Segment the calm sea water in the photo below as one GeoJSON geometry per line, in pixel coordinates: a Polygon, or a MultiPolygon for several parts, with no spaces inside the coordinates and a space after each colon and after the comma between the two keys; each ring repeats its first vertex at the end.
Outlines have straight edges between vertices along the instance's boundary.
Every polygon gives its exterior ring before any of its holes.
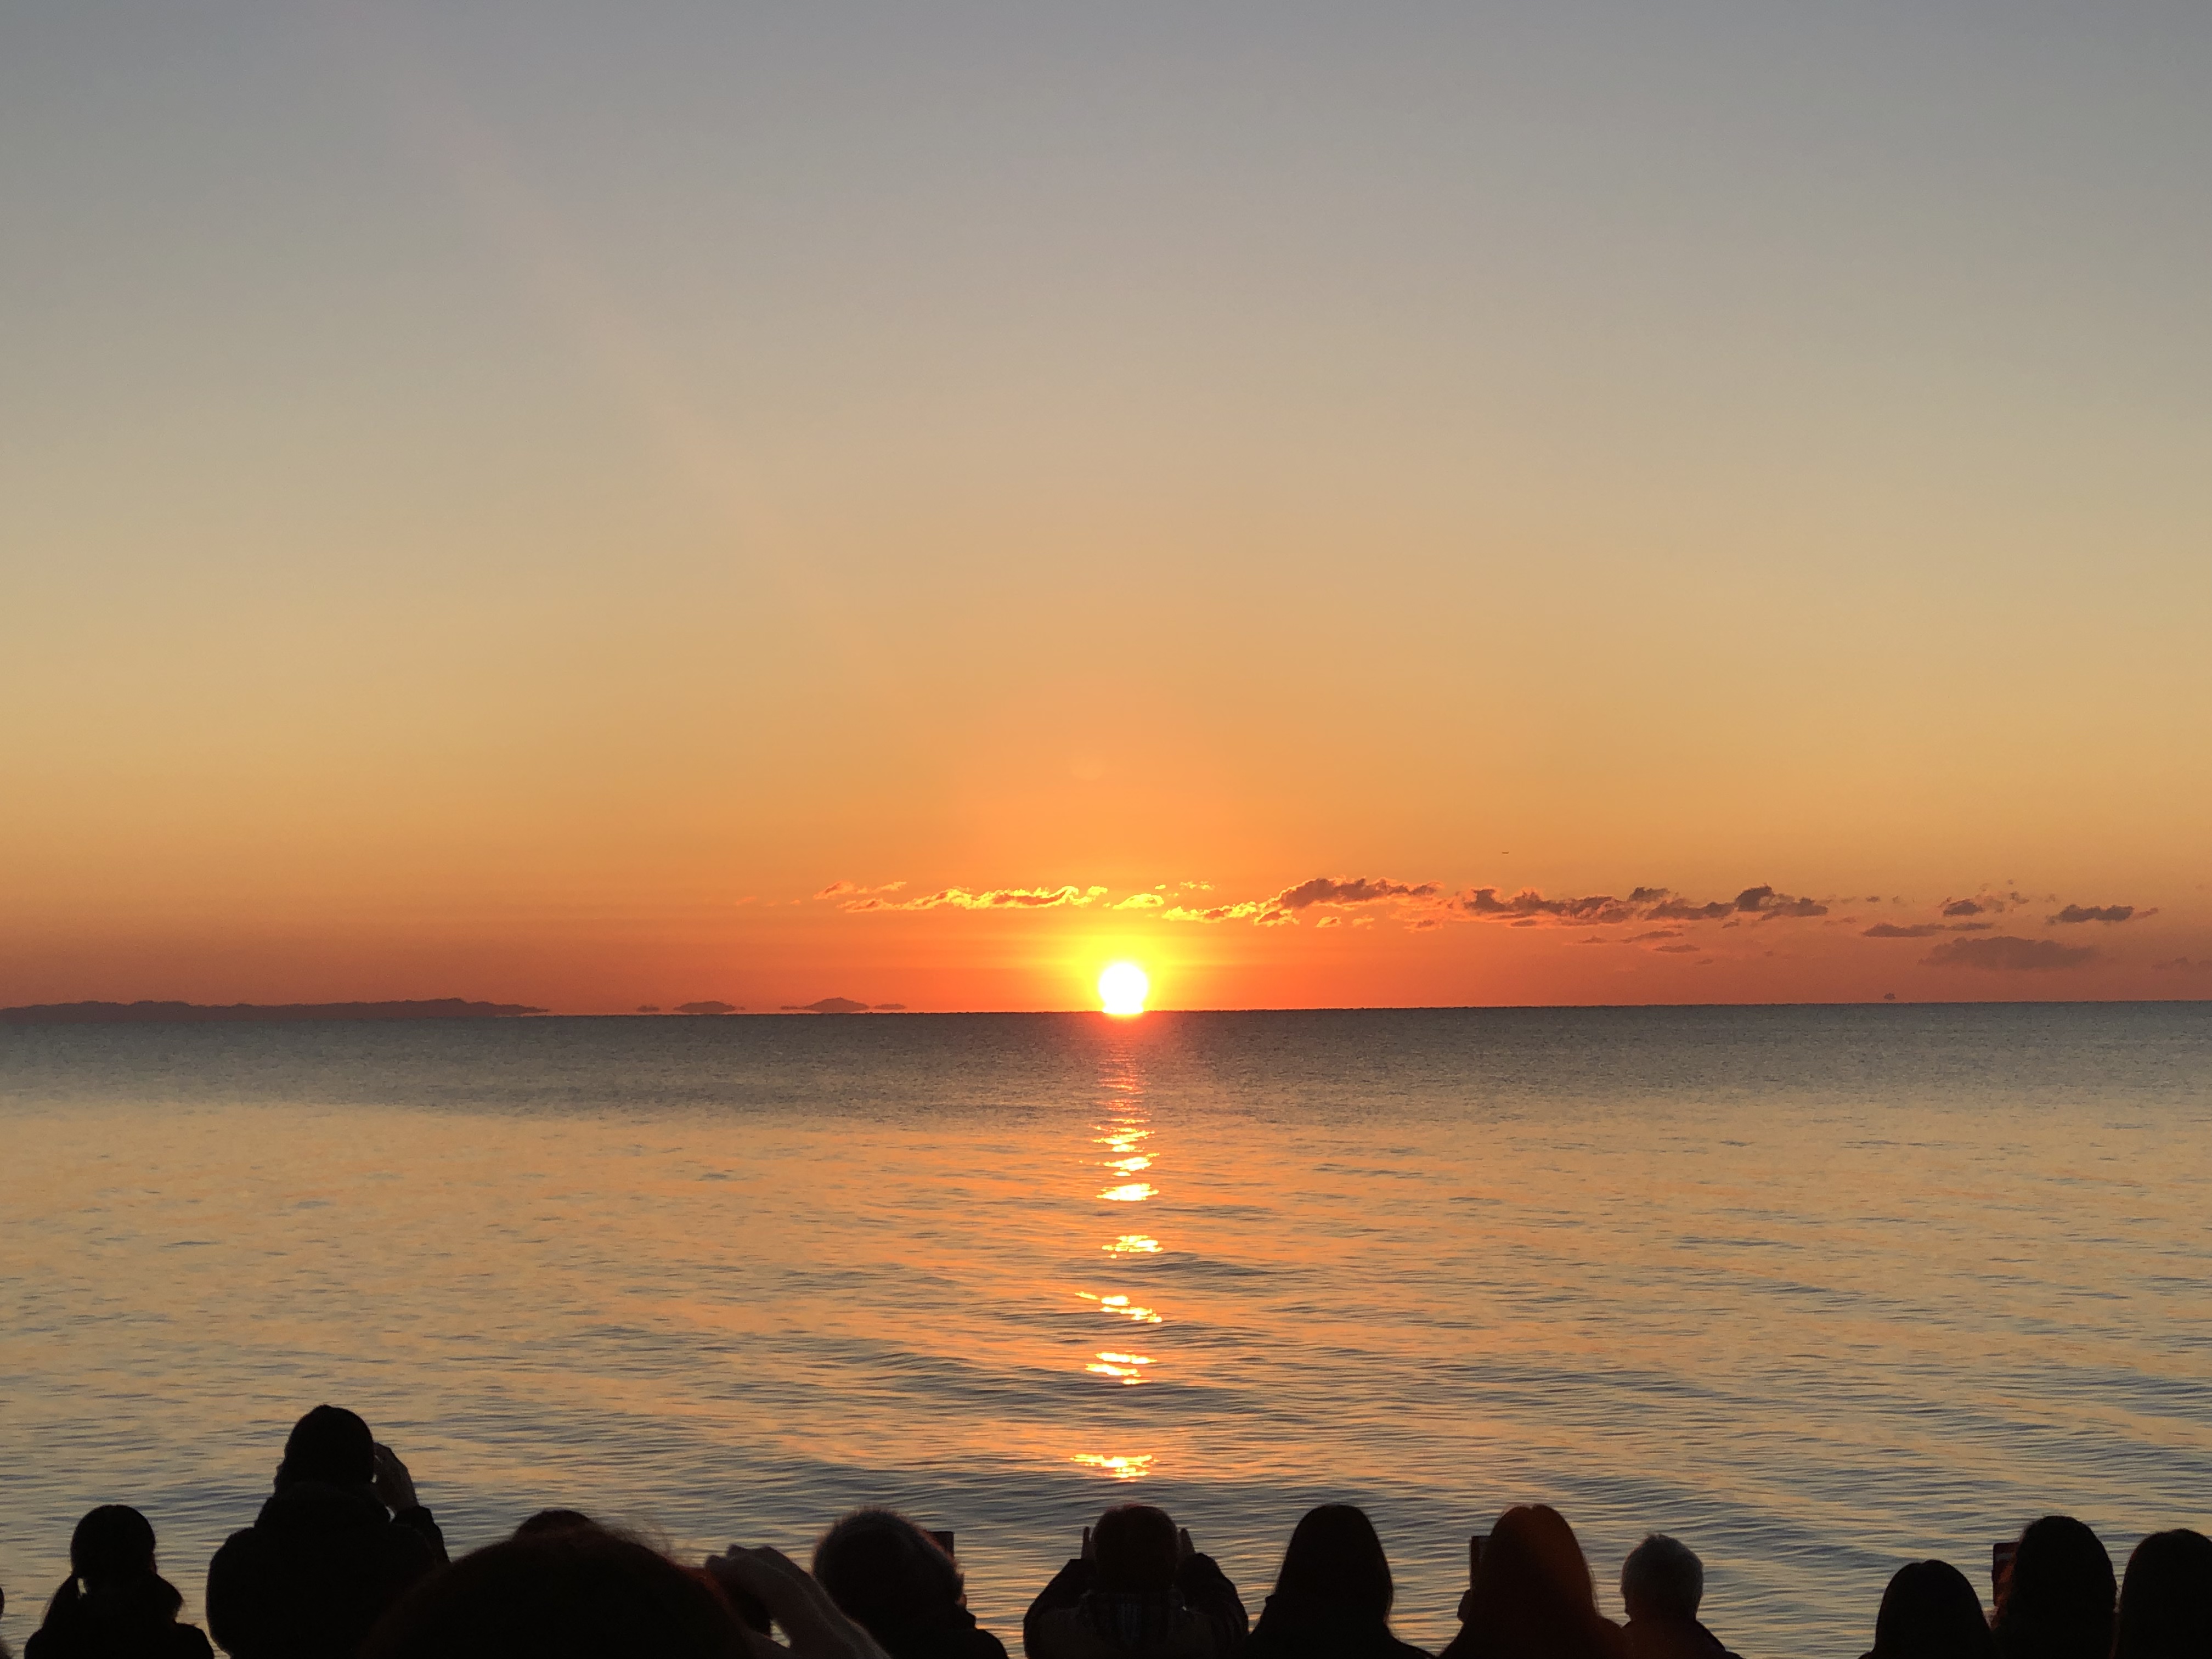
{"type": "Polygon", "coordinates": [[[1297,1515],[1329,1498],[1368,1507],[1399,1574],[1401,1634],[1440,1645],[1465,1576],[1466,1538],[1513,1501],[1552,1500],[1576,1523],[1611,1609],[1620,1558],[1649,1529],[1681,1535],[1707,1560],[1709,1623],[1745,1655],[1859,1654],[1893,1566],[1932,1553],[1984,1578],[1989,1542],[2050,1509],[2081,1514],[2120,1555],[2146,1530],[2212,1519],[2212,1006],[2076,1006],[929,1017],[0,1030],[0,1577],[18,1644],[64,1571],[72,1522],[95,1502],[131,1501],[155,1520],[167,1569],[197,1611],[210,1553],[258,1507],[289,1420],[319,1400],[353,1405],[400,1451],[458,1547],[492,1540],[537,1506],[568,1504],[648,1526],[685,1551],[735,1540],[801,1549],[843,1507],[888,1502],[957,1535],[975,1607],[1003,1635],[1098,1509],[1137,1497],[1168,1505],[1259,1604],[1297,1515]]]}

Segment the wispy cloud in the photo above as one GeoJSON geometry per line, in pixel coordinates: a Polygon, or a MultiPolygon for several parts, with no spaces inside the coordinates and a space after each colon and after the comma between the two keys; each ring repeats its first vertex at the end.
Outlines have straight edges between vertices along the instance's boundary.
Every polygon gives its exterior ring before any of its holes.
{"type": "Polygon", "coordinates": [[[1082,888],[1069,884],[1057,888],[1007,888],[977,890],[950,887],[908,900],[898,901],[873,897],[851,899],[840,908],[851,912],[890,911],[919,911],[948,908],[966,910],[1012,909],[1034,910],[1092,905],[1109,890],[1102,885],[1082,888]]]}
{"type": "Polygon", "coordinates": [[[1825,902],[1780,893],[1769,884],[1744,889],[1733,900],[1692,901],[1662,887],[1638,886],[1626,899],[1606,894],[1549,898],[1535,889],[1524,889],[1507,897],[1495,886],[1464,890],[1443,902],[1443,908],[1455,915],[1522,925],[1550,921],[1564,926],[1610,926],[1638,921],[1691,922],[1750,916],[1760,919],[1824,916],[1830,908],[1825,902]]]}
{"type": "Polygon", "coordinates": [[[902,881],[896,881],[874,887],[868,887],[850,880],[841,879],[831,883],[812,896],[817,901],[842,897],[887,894],[901,890],[908,884],[902,881]]]}
{"type": "Polygon", "coordinates": [[[1293,925],[1300,915],[1316,907],[1343,908],[1431,899],[1442,890],[1433,883],[1407,883],[1377,878],[1316,877],[1284,890],[1269,898],[1243,901],[1230,904],[1195,908],[1180,905],[1161,911],[1163,920],[1216,923],[1248,919],[1257,926],[1293,925]]]}
{"type": "Polygon", "coordinates": [[[1406,884],[1382,878],[1350,878],[1318,877],[1283,890],[1273,902],[1279,908],[1299,912],[1316,905],[1354,906],[1397,899],[1421,898],[1433,896],[1441,890],[1435,883],[1406,884]]]}
{"type": "MultiPolygon", "coordinates": [[[[2046,917],[2046,922],[2052,925],[2069,925],[2095,922],[2112,924],[2126,922],[2137,914],[2136,907],[2130,905],[2083,906],[2069,902],[2057,913],[2046,917]]],[[[2146,916],[2155,912],[2145,911],[2146,916]]]]}
{"type": "Polygon", "coordinates": [[[1985,938],[1958,938],[1937,945],[1921,959],[1921,965],[1934,967],[1960,966],[1993,971],[2036,971],[2073,968],[2086,963],[2098,955],[2094,947],[2065,945],[2051,939],[2032,939],[2009,935],[1996,935],[1985,938]]]}
{"type": "Polygon", "coordinates": [[[1162,910],[1158,915],[1166,921],[1206,923],[1218,923],[1256,917],[1267,909],[1270,901],[1252,900],[1202,908],[1193,908],[1177,905],[1162,910]]]}
{"type": "Polygon", "coordinates": [[[2002,891],[1984,889],[1970,897],[1946,898],[1941,908],[1941,914],[1947,918],[1960,918],[1987,915],[2000,915],[2033,902],[2030,896],[2014,890],[2002,891]]]}
{"type": "Polygon", "coordinates": [[[1109,907],[1116,910],[1122,910],[1160,908],[1167,904],[1164,897],[1158,892],[1146,891],[1134,894],[1109,907]]]}

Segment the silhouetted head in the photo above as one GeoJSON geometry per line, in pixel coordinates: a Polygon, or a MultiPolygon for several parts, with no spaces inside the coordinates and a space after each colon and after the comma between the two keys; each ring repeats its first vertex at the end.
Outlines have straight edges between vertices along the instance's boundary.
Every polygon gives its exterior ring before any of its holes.
{"type": "Polygon", "coordinates": [[[126,1505],[102,1505],[85,1514],[74,1530],[70,1544],[71,1574],[48,1604],[45,1623],[51,1627],[66,1624],[89,1604],[107,1617],[127,1620],[171,1621],[181,1605],[181,1595],[156,1572],[155,1534],[142,1513],[126,1505]]]}
{"type": "Polygon", "coordinates": [[[127,1505],[113,1504],[94,1508],[82,1517],[73,1532],[70,1546],[71,1574],[89,1591],[153,1573],[155,1567],[156,1540],[152,1527],[141,1512],[127,1505]]]}
{"type": "Polygon", "coordinates": [[[880,1638],[884,1633],[915,1629],[941,1619],[961,1603],[964,1583],[956,1562],[932,1537],[904,1516],[884,1508],[854,1510],[836,1522],[819,1540],[812,1558],[812,1574],[840,1608],[880,1638]]]}
{"type": "Polygon", "coordinates": [[[1298,1522],[1289,1542],[1275,1585],[1275,1595],[1287,1599],[1341,1605],[1386,1618],[1394,1600],[1394,1584],[1384,1552],[1374,1526],[1362,1510],[1348,1504],[1325,1504],[1310,1510],[1298,1522]]]}
{"type": "Polygon", "coordinates": [[[2212,1540],[2189,1528],[2152,1534],[2139,1543],[2130,1558],[2119,1597],[2114,1659],[2203,1659],[2212,1653],[2212,1540]]]}
{"type": "Polygon", "coordinates": [[[512,1536],[518,1540],[550,1533],[597,1528],[599,1524],[590,1516],[581,1512],[566,1509],[545,1509],[536,1512],[520,1523],[512,1536]]]}
{"type": "Polygon", "coordinates": [[[1149,1505],[1125,1504],[1110,1509],[1103,1515],[1091,1534],[1097,1587],[1104,1590],[1123,1592],[1167,1590],[1174,1586],[1179,1561],[1176,1528],[1164,1510],[1149,1505]]]}
{"type": "Polygon", "coordinates": [[[305,1413],[290,1431],[277,1475],[278,1484],[312,1481],[343,1486],[367,1485],[375,1478],[374,1442],[366,1421],[349,1410],[323,1404],[305,1413]]]}
{"type": "Polygon", "coordinates": [[[1873,1659],[1990,1659],[1995,1644],[1977,1594],[1965,1576],[1948,1562],[1932,1559],[1906,1563],[1895,1572],[1885,1591],[1877,1617],[1873,1659]]]}
{"type": "Polygon", "coordinates": [[[2112,1644],[2116,1582],[2107,1553],[2091,1528],[2069,1516],[2049,1516],[2033,1522],[2022,1532],[1996,1626],[2000,1649],[2014,1659],[2106,1659],[2112,1644]]]}
{"type": "Polygon", "coordinates": [[[1469,1651],[1486,1656],[1570,1656],[1597,1650],[1601,1645],[1591,1577],[1573,1532],[1563,1517],[1547,1504],[1511,1508],[1499,1518],[1485,1544],[1464,1607],[1469,1651]]]}
{"type": "Polygon", "coordinates": [[[363,1659],[615,1659],[622,1655],[673,1659],[749,1659],[754,1650],[725,1600],[703,1573],[687,1571],[640,1543],[595,1527],[550,1531],[480,1549],[419,1583],[379,1624],[362,1650],[363,1659]]]}
{"type": "Polygon", "coordinates": [[[1625,1610],[1630,1619],[1673,1619],[1695,1620],[1702,1598],[1705,1575],[1701,1559],[1687,1547],[1672,1537],[1653,1533],[1630,1553],[1621,1569],[1620,1588],[1625,1610]]]}

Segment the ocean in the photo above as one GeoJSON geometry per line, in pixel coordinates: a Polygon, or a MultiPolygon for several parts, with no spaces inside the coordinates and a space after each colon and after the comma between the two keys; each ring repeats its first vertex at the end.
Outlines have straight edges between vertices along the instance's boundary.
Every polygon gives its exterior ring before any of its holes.
{"type": "Polygon", "coordinates": [[[1707,1564],[1706,1622],[1747,1659],[1863,1652],[1886,1578],[1905,1559],[1943,1556],[1985,1586],[1990,1543],[2053,1510],[2088,1520],[2119,1560],[2150,1529],[2212,1523],[2212,1005],[1783,1008],[728,1018],[0,1028],[0,1578],[15,1645],[62,1577],[75,1518],[102,1501],[141,1507],[194,1617],[212,1549],[258,1507],[289,1422],[319,1401],[352,1406],[402,1455],[457,1549],[495,1540],[538,1506],[582,1507],[696,1553],[734,1540],[804,1552],[842,1510],[887,1503],[953,1534],[981,1620],[1016,1644],[1021,1611],[1103,1506],[1137,1498],[1165,1505],[1224,1565],[1256,1615],[1295,1520],[1316,1502],[1355,1501],[1376,1520],[1397,1577],[1399,1634],[1441,1647],[1467,1575],[1467,1539],[1514,1502],[1551,1501],[1576,1527],[1611,1613],[1621,1557],[1650,1530],[1680,1536],[1707,1564]]]}

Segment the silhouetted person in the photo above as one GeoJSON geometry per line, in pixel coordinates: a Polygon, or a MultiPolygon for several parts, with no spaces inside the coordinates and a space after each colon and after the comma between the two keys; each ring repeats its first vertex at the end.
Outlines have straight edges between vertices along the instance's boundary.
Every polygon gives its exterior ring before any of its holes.
{"type": "Polygon", "coordinates": [[[1024,1647],[1030,1659],[1118,1659],[1121,1656],[1143,1656],[1145,1659],[1226,1659],[1240,1650],[1249,1626],[1235,1587],[1210,1557],[1194,1552],[1188,1532],[1179,1532],[1166,1513],[1152,1506],[1131,1504],[1110,1509],[1084,1535],[1083,1554],[1069,1561],[1032,1604],[1024,1620],[1024,1647]]]}
{"type": "Polygon", "coordinates": [[[1906,1563],[1895,1572],[1886,1589],[1876,1619],[1875,1644],[1864,1659],[1993,1659],[1996,1644],[1977,1593],[1964,1574],[1946,1561],[1929,1559],[1906,1563]]]}
{"type": "Polygon", "coordinates": [[[141,1512],[124,1505],[105,1505],[88,1512],[75,1528],[70,1543],[70,1575],[51,1600],[41,1627],[27,1643],[25,1659],[210,1659],[210,1644],[198,1627],[175,1622],[183,1597],[155,1569],[155,1533],[141,1512]]]}
{"type": "Polygon", "coordinates": [[[209,1623],[216,1639],[236,1659],[349,1659],[379,1618],[411,1585],[447,1559],[442,1537],[429,1511],[418,1504],[405,1468],[388,1449],[375,1443],[365,1422],[352,1412],[322,1405],[303,1416],[290,1433],[271,1495],[252,1528],[231,1534],[210,1563],[207,1589],[209,1623]]]}
{"type": "Polygon", "coordinates": [[[1395,1639],[1388,1625],[1395,1589],[1382,1544],[1370,1518],[1358,1507],[1328,1504],[1311,1510],[1297,1524],[1286,1549],[1273,1590],[1244,1646],[1245,1659],[1429,1659],[1425,1651],[1395,1639]]]}
{"type": "Polygon", "coordinates": [[[2152,1534],[2139,1543],[2130,1558],[2119,1597],[2113,1659],[2212,1659],[2212,1540],[2189,1528],[2152,1534]]]}
{"type": "Polygon", "coordinates": [[[599,1523],[582,1512],[567,1509],[544,1509],[533,1513],[517,1526],[512,1537],[518,1540],[548,1533],[598,1528],[599,1523]]]}
{"type": "Polygon", "coordinates": [[[1517,1506],[1506,1511],[1489,1534],[1461,1608],[1462,1628],[1442,1659],[1625,1659],[1621,1631],[1596,1612],[1591,1575],[1571,1527],[1548,1505],[1517,1506]]]}
{"type": "Polygon", "coordinates": [[[1704,1586],[1703,1562],[1693,1552],[1671,1536],[1652,1534],[1630,1553],[1621,1569],[1620,1590],[1627,1621],[1622,1632],[1628,1659],[1734,1659],[1727,1649],[1698,1619],[1704,1586]]]}
{"type": "Polygon", "coordinates": [[[640,1542],[595,1526],[548,1528],[475,1552],[414,1588],[378,1626],[364,1651],[369,1659],[614,1659],[617,1656],[672,1659],[749,1659],[755,1651],[724,1596],[704,1571],[683,1569],[640,1542]]]}
{"type": "Polygon", "coordinates": [[[891,1510],[873,1507],[854,1511],[837,1521],[819,1540],[812,1558],[813,1576],[840,1608],[869,1631],[892,1659],[1007,1659],[999,1638],[980,1628],[965,1604],[963,1577],[956,1560],[932,1537],[905,1516],[891,1510]]]}
{"type": "Polygon", "coordinates": [[[2108,1555],[2091,1528],[2069,1516],[2049,1516],[2031,1523],[2021,1535],[2005,1595],[1992,1624],[2001,1659],[2107,1659],[2112,1645],[2115,1609],[2115,1580],[2108,1555]]]}

